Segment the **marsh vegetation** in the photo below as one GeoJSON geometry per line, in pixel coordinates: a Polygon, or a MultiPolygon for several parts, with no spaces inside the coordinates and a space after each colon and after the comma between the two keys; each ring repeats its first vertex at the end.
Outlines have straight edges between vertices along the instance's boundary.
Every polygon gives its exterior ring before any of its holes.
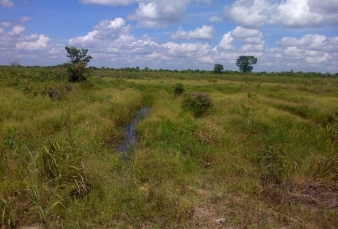
{"type": "Polygon", "coordinates": [[[261,75],[158,72],[135,72],[102,70],[93,70],[90,78],[83,82],[69,83],[64,68],[42,68],[0,67],[0,228],[18,228],[37,224],[47,228],[287,228],[334,228],[338,222],[338,78],[329,78],[261,75]],[[131,121],[138,110],[143,107],[151,107],[147,117],[139,121],[136,130],[139,144],[128,152],[128,164],[115,149],[124,139],[123,126],[131,121]],[[213,104],[204,113],[204,107],[189,102],[200,95],[202,104],[213,104]]]}

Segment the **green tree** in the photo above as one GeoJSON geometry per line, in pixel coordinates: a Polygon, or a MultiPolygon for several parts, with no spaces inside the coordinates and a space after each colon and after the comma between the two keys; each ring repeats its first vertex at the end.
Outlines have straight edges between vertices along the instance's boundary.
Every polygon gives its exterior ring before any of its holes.
{"type": "Polygon", "coordinates": [[[92,58],[90,55],[87,55],[88,51],[88,49],[78,49],[74,47],[68,47],[66,46],[65,48],[68,54],[67,56],[70,60],[70,64],[67,71],[68,73],[68,78],[70,82],[75,82],[86,81],[87,77],[85,76],[89,74],[89,70],[86,67],[92,58]]]}
{"type": "Polygon", "coordinates": [[[220,74],[221,72],[222,74],[223,69],[224,71],[223,65],[219,64],[215,64],[214,67],[214,73],[220,74]]]}
{"type": "Polygon", "coordinates": [[[253,56],[240,56],[237,60],[236,66],[237,65],[238,66],[240,71],[243,72],[252,72],[253,68],[253,66],[252,65],[257,63],[257,58],[256,58],[253,56]]]}

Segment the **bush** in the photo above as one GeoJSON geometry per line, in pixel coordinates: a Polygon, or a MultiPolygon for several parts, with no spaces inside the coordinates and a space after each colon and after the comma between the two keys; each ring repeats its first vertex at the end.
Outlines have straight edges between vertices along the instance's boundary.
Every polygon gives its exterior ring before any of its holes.
{"type": "Polygon", "coordinates": [[[209,111],[212,106],[212,102],[210,96],[209,98],[209,94],[205,93],[198,92],[194,92],[194,93],[185,94],[183,99],[182,102],[182,108],[185,110],[192,111],[195,117],[200,117],[204,115],[207,111],[209,111]]]}
{"type": "Polygon", "coordinates": [[[70,64],[67,71],[68,75],[68,78],[70,82],[77,82],[86,81],[87,77],[88,76],[90,72],[86,67],[89,62],[92,58],[91,56],[87,55],[88,50],[86,49],[81,49],[81,50],[74,47],[65,47],[66,50],[68,54],[67,57],[70,58],[70,64]]]}
{"type": "Polygon", "coordinates": [[[174,95],[177,96],[183,94],[185,90],[183,86],[183,84],[179,83],[178,83],[174,85],[173,88],[174,95]]]}

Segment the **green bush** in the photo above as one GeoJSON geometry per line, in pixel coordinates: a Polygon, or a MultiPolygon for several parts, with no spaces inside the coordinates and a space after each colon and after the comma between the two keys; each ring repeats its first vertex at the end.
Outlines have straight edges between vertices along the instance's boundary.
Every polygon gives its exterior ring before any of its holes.
{"type": "Polygon", "coordinates": [[[174,85],[173,88],[174,95],[177,96],[183,94],[185,90],[183,86],[183,84],[179,83],[178,83],[174,85]]]}
{"type": "Polygon", "coordinates": [[[68,78],[70,82],[77,82],[86,81],[87,77],[90,73],[89,69],[86,68],[89,62],[92,58],[91,56],[87,55],[88,50],[86,49],[78,49],[74,47],[65,47],[66,50],[68,54],[67,57],[70,58],[70,63],[68,67],[67,74],[68,72],[68,78]]]}
{"type": "Polygon", "coordinates": [[[210,97],[209,98],[209,94],[205,93],[198,92],[194,92],[194,93],[185,94],[183,99],[182,102],[182,108],[185,110],[192,111],[195,117],[200,117],[207,113],[206,112],[210,110],[212,106],[212,101],[210,97]]]}

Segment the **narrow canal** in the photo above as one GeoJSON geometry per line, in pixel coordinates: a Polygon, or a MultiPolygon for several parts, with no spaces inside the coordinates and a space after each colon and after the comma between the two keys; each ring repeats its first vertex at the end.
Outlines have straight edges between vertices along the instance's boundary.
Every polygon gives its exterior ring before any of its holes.
{"type": "Polygon", "coordinates": [[[132,121],[128,124],[123,127],[124,135],[125,137],[123,142],[115,148],[116,152],[123,153],[125,153],[124,154],[133,149],[137,147],[138,142],[136,134],[136,129],[138,122],[146,116],[150,110],[150,107],[142,107],[135,115],[132,121]]]}

